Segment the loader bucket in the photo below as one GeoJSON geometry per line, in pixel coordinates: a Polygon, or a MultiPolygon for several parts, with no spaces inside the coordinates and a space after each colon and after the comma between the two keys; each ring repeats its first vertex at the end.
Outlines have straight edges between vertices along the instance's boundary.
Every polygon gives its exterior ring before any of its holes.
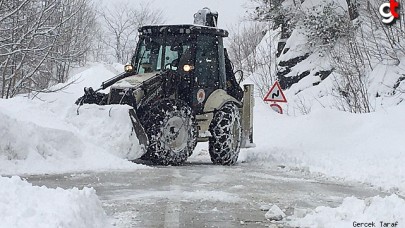
{"type": "Polygon", "coordinates": [[[146,153],[149,143],[149,141],[144,129],[140,122],[134,109],[130,109],[129,112],[130,117],[133,127],[133,129],[137,137],[143,153],[144,154],[146,153]]]}

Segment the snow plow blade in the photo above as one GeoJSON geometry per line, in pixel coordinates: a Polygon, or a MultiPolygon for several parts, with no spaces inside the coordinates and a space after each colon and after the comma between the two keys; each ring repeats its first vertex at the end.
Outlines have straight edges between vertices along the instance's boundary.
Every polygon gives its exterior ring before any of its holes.
{"type": "Polygon", "coordinates": [[[147,150],[149,143],[149,141],[144,129],[139,120],[136,114],[134,109],[130,109],[129,112],[130,117],[133,127],[135,133],[137,137],[143,153],[145,154],[147,150]]]}

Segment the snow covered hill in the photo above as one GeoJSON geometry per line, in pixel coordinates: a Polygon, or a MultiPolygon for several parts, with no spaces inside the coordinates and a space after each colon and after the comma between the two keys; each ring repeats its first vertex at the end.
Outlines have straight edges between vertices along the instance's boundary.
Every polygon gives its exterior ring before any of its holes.
{"type": "MultiPolygon", "coordinates": [[[[392,45],[388,45],[390,35],[384,32],[389,28],[380,22],[379,14],[371,14],[369,10],[381,6],[379,1],[368,1],[368,8],[359,5],[355,15],[350,15],[348,1],[337,0],[302,1],[283,0],[278,2],[281,10],[268,11],[269,25],[276,25],[266,33],[256,51],[265,50],[274,62],[270,70],[264,67],[258,69],[249,80],[259,82],[259,95],[256,99],[261,100],[272,84],[263,86],[270,78],[279,80],[288,102],[280,104],[286,114],[282,116],[271,112],[269,106],[257,100],[255,116],[255,136],[257,148],[244,151],[244,159],[249,162],[268,162],[282,164],[349,180],[364,182],[397,192],[405,193],[405,170],[403,166],[405,151],[404,131],[405,127],[405,59],[401,40],[392,45]],[[350,109],[348,103],[353,106],[368,102],[369,114],[353,114],[348,111],[358,113],[367,111],[350,109]],[[345,77],[352,72],[359,80],[348,81],[345,77]],[[363,61],[361,65],[350,65],[354,61],[363,61]],[[351,36],[341,33],[350,31],[351,36]],[[348,95],[349,89],[354,94],[348,95]]],[[[391,27],[393,34],[404,34],[394,29],[398,24],[391,27]]]]}
{"type": "Polygon", "coordinates": [[[390,27],[381,23],[379,13],[370,13],[370,9],[377,11],[382,1],[367,1],[367,4],[359,4],[356,9],[358,17],[349,19],[349,8],[346,1],[338,0],[301,1],[301,4],[291,0],[282,0],[280,10],[273,13],[282,15],[280,21],[270,19],[269,25],[277,24],[269,30],[257,48],[257,52],[263,50],[272,57],[266,62],[275,61],[270,69],[258,69],[253,75],[254,81],[269,82],[269,79],[265,80],[261,79],[263,75],[278,80],[285,91],[288,102],[283,108],[286,113],[294,116],[307,114],[314,110],[325,108],[358,112],[359,110],[353,111],[354,100],[358,99],[362,103],[367,103],[367,110],[374,111],[384,110],[392,106],[398,105],[405,100],[405,63],[403,37],[403,29],[400,22],[390,27]]]}

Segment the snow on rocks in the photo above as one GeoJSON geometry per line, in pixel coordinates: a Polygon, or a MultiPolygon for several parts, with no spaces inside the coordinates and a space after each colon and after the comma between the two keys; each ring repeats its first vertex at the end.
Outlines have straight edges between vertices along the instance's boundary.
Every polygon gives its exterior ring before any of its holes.
{"type": "Polygon", "coordinates": [[[335,208],[325,207],[318,207],[313,211],[309,213],[304,217],[294,215],[287,218],[292,221],[288,223],[293,227],[333,227],[337,228],[344,227],[362,227],[358,224],[363,223],[371,224],[369,227],[403,227],[405,224],[405,200],[395,195],[383,197],[377,196],[363,200],[353,197],[345,198],[340,206],[335,208]]]}
{"type": "Polygon", "coordinates": [[[59,188],[55,189],[51,189],[44,187],[33,186],[29,183],[20,179],[19,177],[13,177],[9,178],[0,176],[0,228],[7,228],[11,227],[16,228],[34,227],[41,228],[55,228],[53,227],[67,228],[74,227],[78,228],[97,227],[102,228],[111,227],[106,215],[101,206],[101,202],[96,195],[94,189],[85,187],[82,191],[76,188],[66,190],[59,188]]]}

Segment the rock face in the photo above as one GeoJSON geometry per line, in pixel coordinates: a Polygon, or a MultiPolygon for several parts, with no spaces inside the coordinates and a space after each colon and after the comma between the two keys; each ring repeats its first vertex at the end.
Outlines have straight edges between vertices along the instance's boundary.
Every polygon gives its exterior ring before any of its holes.
{"type": "MultiPolygon", "coordinates": [[[[264,90],[272,85],[266,85],[267,81],[278,81],[288,100],[288,104],[284,106],[285,113],[293,115],[308,114],[312,108],[323,108],[327,107],[352,112],[366,112],[375,111],[388,106],[397,105],[405,101],[405,75],[404,71],[405,59],[402,51],[405,44],[397,37],[404,37],[402,33],[394,34],[387,36],[386,29],[392,28],[375,25],[375,20],[380,20],[379,16],[374,14],[358,4],[358,0],[321,0],[317,1],[301,0],[276,0],[268,5],[264,4],[259,7],[267,17],[258,18],[269,23],[269,30],[265,37],[269,37],[270,41],[262,42],[260,48],[269,48],[270,58],[271,66],[257,72],[258,82],[265,82],[264,90]],[[381,39],[379,37],[392,37],[399,40],[395,47],[388,42],[375,42],[374,36],[383,41],[388,38],[381,39]],[[262,80],[261,75],[269,75],[270,79],[262,80]]],[[[393,27],[400,31],[404,24],[396,23],[393,27]]],[[[373,7],[379,7],[378,3],[373,2],[373,7]]],[[[262,0],[265,4],[270,2],[262,0]]]]}
{"type": "MultiPolygon", "coordinates": [[[[302,41],[302,35],[295,31],[297,30],[301,30],[302,26],[297,26],[297,21],[290,17],[286,16],[279,16],[275,22],[276,25],[279,26],[281,32],[277,47],[277,52],[276,56],[278,60],[278,66],[277,77],[283,90],[287,89],[307,76],[319,76],[319,82],[313,84],[314,86],[318,84],[329,76],[333,72],[333,68],[329,65],[325,64],[324,58],[318,58],[320,53],[308,44],[313,41],[308,40],[305,42],[302,41]],[[314,60],[305,62],[306,65],[300,64],[309,58],[314,60]],[[315,67],[321,62],[322,67],[315,67]]],[[[350,20],[355,20],[359,15],[357,7],[357,0],[346,0],[347,3],[350,20]]],[[[312,3],[301,0],[299,4],[295,1],[284,0],[285,5],[292,5],[296,6],[300,5],[304,8],[310,8],[312,3]]],[[[322,3],[321,4],[327,4],[326,1],[322,3]]],[[[329,42],[327,39],[326,44],[329,42]]]]}
{"type": "Polygon", "coordinates": [[[319,53],[315,52],[308,48],[306,43],[302,43],[302,45],[295,45],[297,40],[302,40],[302,35],[298,32],[294,32],[294,28],[289,28],[294,25],[286,21],[281,24],[281,38],[278,43],[277,48],[278,70],[276,75],[282,89],[286,89],[290,88],[293,84],[297,83],[304,78],[310,75],[315,76],[320,76],[319,81],[316,85],[321,81],[328,77],[332,72],[332,67],[328,66],[325,68],[319,68],[315,67],[316,61],[303,62],[310,57],[313,57],[310,59],[315,59],[319,53]],[[306,66],[302,65],[306,64],[306,66]]]}

